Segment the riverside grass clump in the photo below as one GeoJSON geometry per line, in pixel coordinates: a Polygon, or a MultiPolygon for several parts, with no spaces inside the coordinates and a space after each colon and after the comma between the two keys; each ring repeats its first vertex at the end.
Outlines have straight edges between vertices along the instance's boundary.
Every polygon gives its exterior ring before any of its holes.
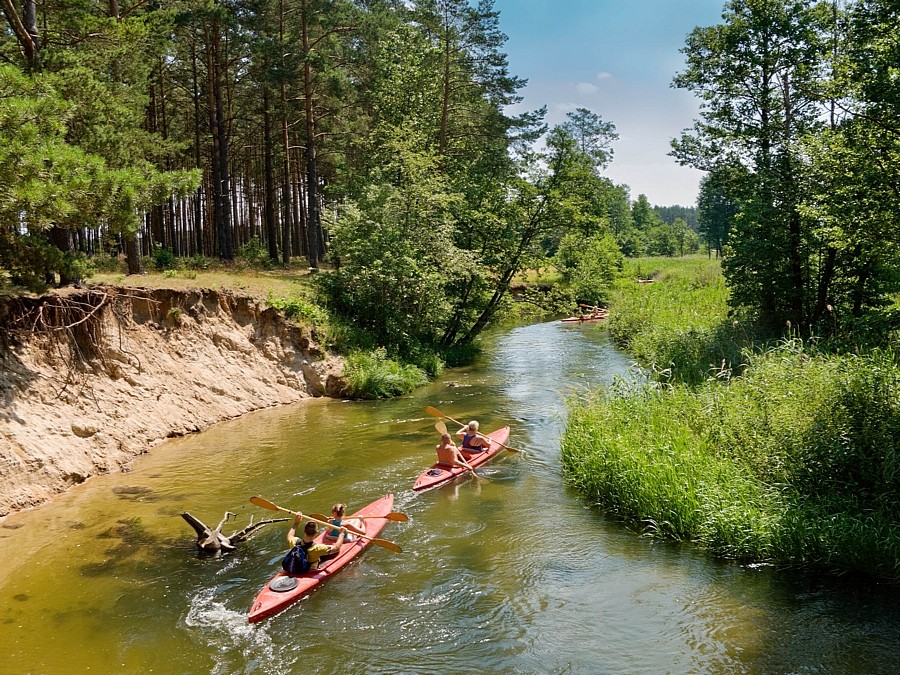
{"type": "Polygon", "coordinates": [[[727,383],[711,380],[695,388],[648,385],[632,392],[616,388],[573,403],[562,443],[563,464],[569,481],[605,509],[651,534],[695,542],[726,558],[796,567],[812,566],[841,571],[853,571],[896,580],[900,579],[900,378],[897,355],[885,350],[862,356],[826,357],[796,339],[751,358],[743,375],[727,383]]]}
{"type": "Polygon", "coordinates": [[[384,347],[373,350],[353,352],[346,356],[343,375],[347,383],[346,389],[349,396],[356,398],[370,399],[385,398],[406,394],[428,382],[429,378],[425,371],[413,365],[405,365],[388,358],[384,347]]]}
{"type": "Polygon", "coordinates": [[[676,383],[697,384],[712,376],[728,376],[739,373],[744,363],[743,353],[753,339],[748,321],[728,317],[728,292],[719,261],[700,256],[677,258],[644,258],[627,261],[622,277],[616,284],[610,303],[612,311],[607,328],[616,345],[628,352],[658,380],[676,383]],[[652,283],[638,283],[639,280],[653,279],[652,283]]]}

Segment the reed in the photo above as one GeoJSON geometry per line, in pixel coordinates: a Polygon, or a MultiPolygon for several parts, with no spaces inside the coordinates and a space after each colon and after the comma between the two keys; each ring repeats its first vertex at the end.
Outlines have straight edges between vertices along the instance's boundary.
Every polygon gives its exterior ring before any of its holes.
{"type": "Polygon", "coordinates": [[[727,383],[710,381],[694,388],[646,386],[632,393],[615,389],[572,402],[561,454],[568,479],[595,502],[647,533],[682,540],[691,540],[721,556],[739,560],[857,571],[898,580],[900,573],[900,448],[900,368],[892,351],[880,351],[861,356],[828,356],[795,339],[751,358],[743,376],[727,383]]]}
{"type": "Polygon", "coordinates": [[[387,357],[384,347],[367,352],[357,351],[345,357],[343,376],[347,382],[346,392],[350,397],[368,399],[386,398],[406,394],[428,382],[428,376],[423,370],[415,366],[402,364],[387,357]]]}

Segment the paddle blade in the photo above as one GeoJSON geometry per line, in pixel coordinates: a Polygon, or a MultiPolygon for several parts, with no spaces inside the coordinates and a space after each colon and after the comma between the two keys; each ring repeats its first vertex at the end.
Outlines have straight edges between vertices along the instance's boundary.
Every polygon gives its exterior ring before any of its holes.
{"type": "Polygon", "coordinates": [[[276,511],[284,510],[286,509],[282,509],[275,504],[261,497],[257,496],[253,496],[250,500],[253,504],[261,507],[265,509],[276,511]]]}
{"type": "Polygon", "coordinates": [[[386,540],[375,538],[370,538],[373,543],[386,549],[398,553],[402,553],[402,548],[398,545],[392,542],[386,540]]]}
{"type": "Polygon", "coordinates": [[[425,409],[426,413],[427,413],[434,416],[441,417],[445,417],[441,411],[431,406],[427,406],[425,409]]]}
{"type": "Polygon", "coordinates": [[[409,518],[406,514],[398,512],[390,512],[385,517],[389,520],[397,522],[408,522],[409,518]]]}
{"type": "Polygon", "coordinates": [[[449,434],[446,424],[442,421],[439,421],[434,424],[436,429],[441,435],[449,434]]]}

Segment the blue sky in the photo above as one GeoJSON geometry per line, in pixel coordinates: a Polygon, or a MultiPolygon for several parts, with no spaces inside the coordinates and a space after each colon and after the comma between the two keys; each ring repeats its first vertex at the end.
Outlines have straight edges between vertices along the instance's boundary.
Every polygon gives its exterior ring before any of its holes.
{"type": "Polygon", "coordinates": [[[693,94],[670,87],[673,76],[683,68],[682,48],[687,34],[695,27],[719,24],[724,0],[495,0],[495,9],[500,11],[500,27],[509,38],[505,46],[511,73],[529,81],[521,93],[525,100],[511,112],[548,106],[547,122],[552,125],[565,120],[565,113],[578,107],[588,108],[616,126],[620,139],[614,144],[615,158],[605,174],[615,182],[630,185],[632,198],[645,193],[652,205],[694,205],[702,172],[680,166],[669,156],[670,140],[691,125],[700,108],[693,94]]]}

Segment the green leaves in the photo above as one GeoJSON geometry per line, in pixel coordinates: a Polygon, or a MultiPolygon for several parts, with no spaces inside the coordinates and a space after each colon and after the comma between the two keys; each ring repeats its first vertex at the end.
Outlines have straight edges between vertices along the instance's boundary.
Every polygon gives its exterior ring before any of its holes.
{"type": "Polygon", "coordinates": [[[105,159],[67,141],[73,107],[56,91],[54,77],[39,75],[29,78],[12,66],[0,66],[0,135],[5,141],[0,147],[0,259],[0,266],[13,271],[13,275],[32,284],[44,274],[44,267],[59,269],[63,256],[53,254],[48,245],[40,243],[38,235],[54,226],[73,229],[106,225],[111,232],[132,232],[138,225],[140,212],[174,194],[182,194],[195,186],[198,178],[195,172],[159,173],[149,163],[138,161],[124,168],[110,168],[105,159]],[[28,270],[26,260],[38,267],[28,270]]]}

